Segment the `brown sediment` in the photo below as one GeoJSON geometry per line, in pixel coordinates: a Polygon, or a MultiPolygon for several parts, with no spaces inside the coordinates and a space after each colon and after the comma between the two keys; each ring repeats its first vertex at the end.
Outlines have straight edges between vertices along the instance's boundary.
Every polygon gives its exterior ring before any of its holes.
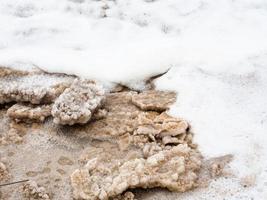
{"type": "MultiPolygon", "coordinates": [[[[193,134],[188,123],[181,118],[171,116],[167,113],[168,107],[176,101],[176,93],[168,91],[149,90],[142,92],[131,91],[118,87],[110,93],[104,93],[104,89],[97,83],[91,80],[77,79],[65,75],[55,74],[24,72],[11,72],[6,69],[1,72],[0,87],[0,104],[11,102],[17,102],[13,106],[0,110],[1,123],[0,132],[0,145],[10,145],[18,144],[24,147],[23,151],[29,153],[28,149],[35,148],[32,144],[39,143],[38,154],[31,150],[29,155],[24,162],[33,162],[32,157],[38,155],[39,163],[46,161],[40,169],[28,169],[22,173],[37,181],[28,183],[23,188],[24,193],[27,198],[47,199],[51,197],[39,183],[49,189],[57,198],[76,199],[82,199],[103,200],[107,199],[122,200],[134,200],[134,193],[127,191],[136,188],[147,188],[162,187],[171,191],[184,192],[199,186],[201,181],[205,180],[207,184],[213,178],[221,175],[225,166],[231,158],[227,157],[206,161],[202,156],[193,140],[193,134]],[[72,187],[72,193],[66,197],[62,194],[62,188],[69,192],[72,187]],[[42,85],[46,79],[50,80],[47,86],[42,85]],[[38,136],[41,140],[33,140],[38,136]],[[61,126],[65,124],[74,126],[61,126]],[[33,125],[33,121],[39,123],[33,125]],[[3,86],[9,85],[8,89],[3,86]],[[24,139],[28,135],[32,136],[24,139]]],[[[18,153],[11,156],[18,156],[18,153]]]]}

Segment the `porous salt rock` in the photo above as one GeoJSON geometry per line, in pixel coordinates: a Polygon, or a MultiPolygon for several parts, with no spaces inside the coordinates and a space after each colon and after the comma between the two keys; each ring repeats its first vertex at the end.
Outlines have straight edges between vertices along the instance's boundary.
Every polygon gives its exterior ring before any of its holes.
{"type": "Polygon", "coordinates": [[[86,163],[83,167],[78,169],[72,174],[71,179],[75,198],[86,199],[101,199],[116,198],[129,188],[140,188],[161,187],[176,191],[184,191],[195,187],[202,158],[192,141],[192,133],[190,133],[188,124],[182,119],[172,117],[165,112],[161,113],[141,110],[132,103],[132,96],[137,94],[136,92],[127,91],[123,92],[107,94],[105,103],[103,108],[107,111],[106,117],[86,125],[80,130],[89,133],[90,137],[102,142],[97,145],[105,143],[102,141],[113,141],[119,150],[107,146],[103,146],[97,150],[90,151],[81,156],[82,163],[86,163]],[[112,149],[112,155],[110,155],[109,149],[112,149]]]}
{"type": "Polygon", "coordinates": [[[103,109],[99,109],[93,114],[92,119],[93,120],[97,120],[105,118],[108,112],[106,111],[108,110],[103,109]]]}
{"type": "Polygon", "coordinates": [[[27,183],[23,185],[23,192],[25,197],[30,200],[35,200],[33,199],[42,200],[50,200],[50,196],[49,195],[44,187],[40,186],[34,181],[28,181],[27,183]]]}
{"type": "Polygon", "coordinates": [[[0,161],[0,182],[2,182],[8,180],[10,177],[10,175],[6,166],[3,162],[0,161]]]}
{"type": "Polygon", "coordinates": [[[11,144],[18,144],[22,142],[23,140],[22,136],[24,133],[23,129],[20,129],[15,126],[14,127],[14,123],[11,123],[10,126],[9,130],[0,138],[0,144],[6,145],[11,144]]]}
{"type": "Polygon", "coordinates": [[[170,92],[153,90],[149,90],[138,94],[133,95],[132,98],[132,102],[141,109],[145,111],[156,111],[160,112],[164,111],[168,109],[170,105],[174,103],[176,99],[176,93],[174,92],[170,92]]]}
{"type": "MultiPolygon", "coordinates": [[[[167,136],[174,137],[177,142],[176,144],[181,144],[186,143],[192,147],[193,146],[192,139],[192,135],[189,131],[189,125],[185,120],[178,118],[172,117],[165,112],[160,113],[151,111],[145,111],[141,110],[132,103],[132,96],[137,94],[136,92],[129,91],[123,92],[107,94],[105,103],[103,107],[107,112],[104,117],[84,126],[82,131],[90,133],[91,138],[102,139],[112,139],[116,138],[116,141],[119,141],[119,146],[123,149],[131,143],[142,146],[149,142],[157,140],[162,143],[162,139],[167,136]]],[[[166,137],[164,143],[163,145],[167,145],[166,137]]]]}
{"type": "Polygon", "coordinates": [[[87,123],[91,118],[93,114],[102,104],[105,98],[105,94],[104,90],[102,86],[93,81],[76,79],[71,86],[71,87],[66,89],[56,100],[52,108],[52,115],[56,124],[65,124],[72,125],[77,123],[82,124],[87,123]]]}
{"type": "Polygon", "coordinates": [[[7,114],[9,117],[17,122],[23,121],[24,122],[30,122],[34,121],[43,122],[45,119],[46,118],[51,115],[51,105],[39,105],[25,104],[17,103],[12,106],[7,110],[7,114]]]}
{"type": "Polygon", "coordinates": [[[201,157],[199,153],[186,145],[179,145],[174,147],[160,151],[146,158],[143,157],[139,158],[135,158],[125,161],[113,159],[109,162],[105,161],[105,156],[101,158],[97,157],[90,160],[88,162],[84,167],[75,171],[71,176],[71,182],[73,189],[74,198],[78,199],[105,200],[121,194],[129,188],[148,188],[159,187],[166,188],[172,191],[184,192],[195,187],[198,175],[197,173],[201,165],[201,157]]]}
{"type": "Polygon", "coordinates": [[[115,200],[137,200],[133,197],[135,197],[133,193],[131,192],[126,192],[123,194],[119,195],[112,199],[115,200]]]}

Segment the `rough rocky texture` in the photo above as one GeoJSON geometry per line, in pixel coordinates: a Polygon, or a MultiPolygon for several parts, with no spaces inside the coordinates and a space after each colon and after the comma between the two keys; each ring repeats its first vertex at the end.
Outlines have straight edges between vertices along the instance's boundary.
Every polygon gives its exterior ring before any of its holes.
{"type": "Polygon", "coordinates": [[[155,91],[149,91],[138,93],[123,87],[105,95],[106,99],[101,108],[97,109],[101,104],[104,95],[94,82],[85,80],[76,80],[70,87],[70,82],[75,78],[64,75],[54,74],[48,74],[39,71],[31,72],[14,71],[0,68],[0,98],[1,102],[19,101],[11,109],[9,104],[2,105],[0,111],[0,135],[1,157],[9,158],[9,173],[17,180],[27,178],[36,181],[23,187],[25,192],[21,193],[21,187],[10,186],[1,188],[0,198],[10,200],[38,198],[47,198],[45,190],[40,188],[36,183],[37,182],[48,190],[50,194],[50,198],[57,199],[71,200],[73,195],[77,198],[84,199],[106,199],[110,197],[115,200],[133,200],[136,193],[132,188],[142,188],[163,187],[173,191],[186,191],[202,184],[203,176],[207,184],[212,177],[220,175],[225,164],[219,159],[214,162],[204,160],[193,142],[193,135],[187,122],[182,119],[172,117],[165,112],[167,108],[174,100],[175,95],[169,92],[155,91]],[[47,120],[42,121],[46,109],[39,111],[38,107],[42,108],[44,102],[54,103],[54,117],[59,123],[68,124],[91,122],[77,126],[57,126],[49,116],[47,120]],[[23,123],[29,119],[40,119],[40,123],[23,123]],[[18,88],[9,85],[11,84],[20,84],[18,88]],[[35,105],[21,104],[26,101],[35,105]],[[54,90],[58,86],[58,93],[54,90]],[[71,174],[71,183],[68,179],[71,174]],[[3,86],[9,86],[8,90],[3,86]],[[17,123],[19,117],[21,122],[17,123]]]}
{"type": "MultiPolygon", "coordinates": [[[[103,199],[114,198],[122,193],[129,188],[143,188],[162,187],[174,191],[185,191],[197,186],[198,170],[200,169],[202,157],[192,142],[192,134],[189,130],[189,126],[187,122],[181,119],[172,117],[165,112],[144,111],[132,103],[132,97],[138,93],[129,91],[125,92],[113,93],[108,95],[104,107],[108,111],[105,117],[81,128],[78,130],[90,133],[90,137],[97,140],[102,141],[108,140],[117,143],[119,150],[112,149],[113,156],[109,152],[110,147],[106,146],[93,152],[91,151],[82,154],[79,162],[85,165],[80,169],[78,169],[71,175],[71,182],[73,187],[74,197],[78,199],[103,199]]],[[[158,107],[162,107],[166,102],[159,99],[158,103],[158,107]]]]}
{"type": "Polygon", "coordinates": [[[56,100],[52,108],[52,114],[54,118],[54,122],[58,124],[65,124],[72,125],[78,123],[83,124],[88,122],[91,118],[93,114],[102,104],[104,100],[104,89],[100,85],[95,82],[86,80],[82,80],[76,79],[73,83],[70,88],[67,88],[56,100]]]}
{"type": "Polygon", "coordinates": [[[201,163],[200,155],[186,145],[179,145],[165,150],[162,150],[146,158],[133,158],[124,162],[117,160],[113,160],[110,162],[105,158],[99,158],[97,157],[88,161],[86,165],[81,169],[76,170],[71,176],[71,181],[73,188],[74,197],[77,198],[97,200],[100,199],[102,200],[117,196],[129,188],[148,188],[159,187],[166,188],[172,191],[184,192],[194,187],[198,176],[196,172],[200,169],[201,163]]]}
{"type": "Polygon", "coordinates": [[[65,88],[69,86],[70,82],[73,78],[68,76],[56,75],[47,74],[42,72],[25,72],[15,71],[5,68],[0,71],[1,76],[0,83],[0,104],[12,102],[29,102],[33,104],[50,103],[54,101],[65,89],[65,88]]]}
{"type": "Polygon", "coordinates": [[[39,105],[25,104],[17,103],[9,108],[7,111],[7,115],[12,119],[18,122],[22,121],[24,122],[28,122],[37,121],[42,122],[48,117],[51,115],[51,105],[39,105]]]}
{"type": "Polygon", "coordinates": [[[25,197],[30,200],[50,200],[49,194],[47,193],[45,188],[40,186],[34,181],[28,181],[23,187],[23,192],[25,197]]]}
{"type": "Polygon", "coordinates": [[[149,90],[138,94],[133,95],[132,100],[133,103],[137,106],[143,110],[148,111],[164,111],[169,108],[169,106],[175,102],[176,98],[176,94],[173,92],[159,91],[153,90],[149,90]]]}
{"type": "Polygon", "coordinates": [[[0,183],[2,183],[4,181],[8,180],[10,177],[10,175],[6,166],[3,162],[0,162],[0,183]]]}
{"type": "MultiPolygon", "coordinates": [[[[92,138],[104,140],[115,140],[123,148],[127,148],[131,144],[135,144],[138,146],[142,147],[149,142],[156,142],[161,145],[174,144],[187,144],[192,147],[197,147],[192,142],[192,133],[190,133],[188,123],[182,119],[171,117],[165,112],[160,113],[151,111],[143,111],[133,104],[131,100],[133,95],[138,93],[129,91],[127,92],[121,92],[108,94],[104,106],[104,108],[107,112],[103,118],[82,127],[78,130],[81,131],[88,132],[92,138]]],[[[157,104],[161,105],[160,98],[157,104]]]]}
{"type": "Polygon", "coordinates": [[[124,192],[126,193],[116,196],[118,197],[113,198],[113,200],[136,200],[133,193],[131,192],[124,192]]]}
{"type": "Polygon", "coordinates": [[[22,142],[23,140],[22,138],[25,133],[25,128],[24,128],[17,124],[13,122],[10,122],[9,127],[9,128],[5,133],[0,136],[0,144],[4,145],[13,144],[18,144],[22,142]]]}

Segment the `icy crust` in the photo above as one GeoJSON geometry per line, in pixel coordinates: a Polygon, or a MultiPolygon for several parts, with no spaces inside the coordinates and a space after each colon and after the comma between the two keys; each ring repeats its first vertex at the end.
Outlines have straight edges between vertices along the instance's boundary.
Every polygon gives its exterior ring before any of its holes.
{"type": "Polygon", "coordinates": [[[52,115],[56,124],[65,124],[72,125],[78,123],[83,124],[88,122],[91,118],[93,114],[102,104],[105,98],[105,93],[103,88],[98,84],[92,81],[76,79],[71,86],[64,91],[56,100],[52,108],[52,115]]]}
{"type": "Polygon", "coordinates": [[[0,80],[0,104],[12,102],[28,102],[33,104],[48,103],[52,102],[63,92],[66,87],[68,87],[72,79],[72,78],[67,76],[53,75],[40,72],[36,73],[37,72],[19,72],[17,73],[13,71],[9,72],[11,70],[5,69],[7,70],[1,69],[2,76],[0,80]]]}
{"type": "Polygon", "coordinates": [[[151,110],[154,111],[163,111],[169,108],[169,106],[175,102],[176,100],[176,93],[174,92],[157,91],[153,90],[148,90],[150,91],[145,91],[141,93],[133,95],[132,98],[132,102],[141,109],[147,111],[151,110]]]}
{"type": "MultiPolygon", "coordinates": [[[[55,123],[72,125],[78,123],[83,124],[88,122],[91,118],[93,114],[102,104],[104,100],[105,94],[104,90],[101,85],[89,80],[80,80],[70,76],[57,74],[48,74],[39,70],[31,71],[20,71],[8,68],[0,67],[0,73],[1,77],[0,84],[0,104],[3,104],[11,102],[20,102],[12,107],[8,110],[8,116],[13,119],[19,121],[30,121],[34,120],[39,121],[44,121],[44,119],[52,114],[55,123]],[[50,104],[54,103],[52,107],[43,104],[50,104]],[[26,105],[25,102],[30,103],[26,105]]],[[[100,118],[106,113],[102,112],[98,112],[95,118],[100,118]]]]}
{"type": "Polygon", "coordinates": [[[186,145],[179,145],[156,153],[146,158],[135,158],[122,163],[118,160],[113,160],[110,162],[105,162],[105,158],[95,158],[91,160],[81,169],[76,170],[71,176],[71,180],[74,196],[76,199],[83,198],[81,199],[103,200],[120,194],[129,188],[148,188],[159,187],[166,188],[172,191],[184,192],[196,186],[197,175],[196,172],[200,169],[201,163],[200,154],[190,148],[186,145]]]}
{"type": "Polygon", "coordinates": [[[7,114],[9,117],[17,122],[23,121],[24,122],[31,122],[33,121],[42,122],[48,117],[51,115],[51,105],[39,105],[25,104],[17,103],[12,106],[7,110],[7,114]]]}

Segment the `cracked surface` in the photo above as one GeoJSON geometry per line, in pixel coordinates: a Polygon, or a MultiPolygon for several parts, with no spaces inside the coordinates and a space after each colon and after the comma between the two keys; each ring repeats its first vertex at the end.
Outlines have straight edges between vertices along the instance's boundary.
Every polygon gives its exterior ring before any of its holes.
{"type": "Polygon", "coordinates": [[[52,108],[52,115],[56,124],[65,124],[72,125],[78,123],[83,124],[88,122],[91,118],[93,114],[102,104],[104,100],[104,89],[98,84],[92,81],[76,79],[71,86],[64,91],[56,100],[52,108]]]}

